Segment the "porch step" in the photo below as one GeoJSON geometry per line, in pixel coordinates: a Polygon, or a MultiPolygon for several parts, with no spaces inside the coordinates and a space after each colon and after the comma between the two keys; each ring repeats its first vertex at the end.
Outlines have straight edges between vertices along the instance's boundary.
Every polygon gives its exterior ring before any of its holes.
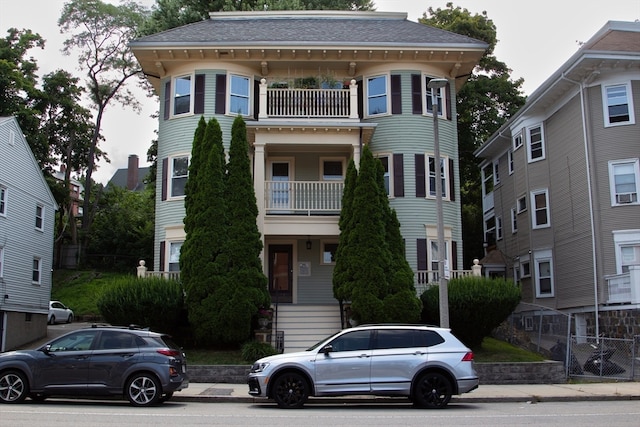
{"type": "Polygon", "coordinates": [[[284,353],[303,351],[310,347],[322,339],[332,334],[341,330],[340,317],[340,312],[338,304],[332,305],[284,305],[280,304],[278,308],[277,319],[277,324],[272,325],[279,331],[284,331],[284,353]]]}

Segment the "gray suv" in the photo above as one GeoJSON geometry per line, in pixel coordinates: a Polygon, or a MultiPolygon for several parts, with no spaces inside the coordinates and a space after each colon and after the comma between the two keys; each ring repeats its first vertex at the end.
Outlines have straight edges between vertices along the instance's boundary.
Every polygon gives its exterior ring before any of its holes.
{"type": "Polygon", "coordinates": [[[282,408],[301,408],[309,396],[373,395],[409,397],[416,406],[424,408],[444,408],[449,402],[452,395],[470,392],[478,387],[479,381],[473,365],[473,353],[452,334],[449,329],[417,325],[367,325],[343,330],[325,339],[303,352],[281,354],[260,359],[254,363],[248,377],[249,395],[273,399],[282,408]]]}
{"type": "Polygon", "coordinates": [[[133,406],[150,406],[166,401],[174,392],[187,388],[186,359],[181,349],[167,335],[133,327],[126,328],[110,327],[92,327],[74,331],[53,340],[37,349],[13,351],[0,354],[0,403],[20,403],[27,397],[38,401],[50,396],[108,396],[125,397],[133,406]]]}

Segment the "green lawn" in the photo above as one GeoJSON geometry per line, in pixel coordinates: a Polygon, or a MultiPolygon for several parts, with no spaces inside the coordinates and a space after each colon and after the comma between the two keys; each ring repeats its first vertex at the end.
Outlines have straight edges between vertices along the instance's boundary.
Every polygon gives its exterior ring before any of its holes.
{"type": "MultiPolygon", "coordinates": [[[[53,273],[52,299],[61,301],[73,310],[76,318],[87,316],[91,317],[99,315],[96,303],[100,295],[109,285],[111,280],[127,275],[120,273],[103,272],[93,271],[60,270],[53,273]]],[[[525,350],[502,341],[487,337],[483,342],[481,348],[474,349],[474,360],[479,363],[502,362],[532,362],[545,360],[541,355],[525,350]]],[[[216,364],[244,365],[254,362],[243,360],[240,354],[240,350],[219,350],[185,349],[189,364],[198,365],[216,364]]]]}

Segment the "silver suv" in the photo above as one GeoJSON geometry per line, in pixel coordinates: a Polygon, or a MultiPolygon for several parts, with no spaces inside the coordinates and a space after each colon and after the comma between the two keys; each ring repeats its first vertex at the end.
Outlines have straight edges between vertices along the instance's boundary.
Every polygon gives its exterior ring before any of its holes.
{"type": "Polygon", "coordinates": [[[409,397],[416,406],[424,408],[444,408],[449,402],[452,395],[470,392],[478,387],[479,381],[473,365],[473,353],[452,334],[449,329],[415,325],[367,325],[343,330],[321,341],[304,352],[281,354],[260,359],[254,363],[248,377],[249,395],[274,399],[280,408],[301,408],[309,396],[372,395],[409,397]]]}

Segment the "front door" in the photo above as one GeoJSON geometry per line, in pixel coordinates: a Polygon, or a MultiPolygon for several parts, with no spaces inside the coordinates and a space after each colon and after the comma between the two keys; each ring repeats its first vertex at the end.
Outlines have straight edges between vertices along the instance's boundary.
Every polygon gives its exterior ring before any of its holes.
{"type": "Polygon", "coordinates": [[[293,274],[293,252],[292,245],[269,245],[269,289],[273,303],[290,303],[293,301],[292,296],[293,274]]]}

